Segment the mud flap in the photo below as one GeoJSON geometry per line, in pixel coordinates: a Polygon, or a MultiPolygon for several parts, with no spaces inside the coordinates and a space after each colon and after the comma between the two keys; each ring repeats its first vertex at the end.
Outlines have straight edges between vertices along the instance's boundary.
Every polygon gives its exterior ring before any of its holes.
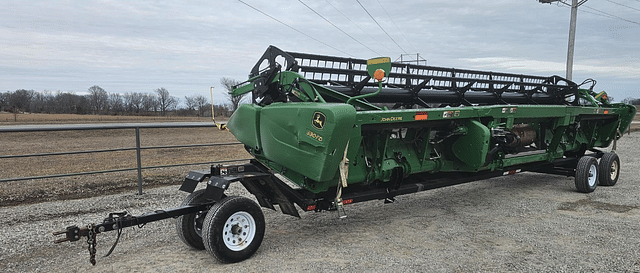
{"type": "Polygon", "coordinates": [[[205,191],[205,200],[210,201],[219,202],[221,199],[225,190],[229,187],[230,181],[221,177],[213,176],[208,182],[205,191]]]}
{"type": "Polygon", "coordinates": [[[205,177],[209,176],[211,174],[209,170],[196,170],[194,171],[190,171],[186,177],[185,180],[179,189],[179,190],[191,193],[194,191],[198,184],[198,183],[203,181],[205,177]]]}

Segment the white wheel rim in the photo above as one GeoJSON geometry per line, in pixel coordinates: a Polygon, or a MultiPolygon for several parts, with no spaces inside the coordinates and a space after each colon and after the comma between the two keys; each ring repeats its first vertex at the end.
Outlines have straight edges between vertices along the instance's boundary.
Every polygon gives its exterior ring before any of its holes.
{"type": "Polygon", "coordinates": [[[224,225],[222,237],[227,248],[233,251],[241,251],[249,246],[255,237],[256,225],[254,218],[247,212],[241,211],[235,213],[228,218],[224,225]]]}
{"type": "Polygon", "coordinates": [[[613,182],[617,178],[618,172],[618,162],[614,160],[611,166],[610,173],[610,178],[613,182]]]}
{"type": "Polygon", "coordinates": [[[597,178],[597,168],[595,164],[592,164],[589,169],[588,178],[588,183],[590,187],[591,187],[595,186],[597,178]]]}

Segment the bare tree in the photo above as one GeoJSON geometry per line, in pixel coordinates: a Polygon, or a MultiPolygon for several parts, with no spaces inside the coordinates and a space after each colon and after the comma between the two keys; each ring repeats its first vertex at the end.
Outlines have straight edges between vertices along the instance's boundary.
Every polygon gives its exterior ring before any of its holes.
{"type": "Polygon", "coordinates": [[[58,113],[77,113],[77,109],[76,105],[77,101],[77,95],[66,92],[58,91],[54,98],[55,106],[54,111],[58,113]]]}
{"type": "Polygon", "coordinates": [[[112,112],[117,115],[122,113],[124,110],[124,103],[123,98],[120,94],[116,93],[112,93],[110,94],[109,95],[109,102],[108,100],[109,107],[112,112]]]}
{"type": "Polygon", "coordinates": [[[90,104],[95,115],[96,114],[100,114],[108,108],[108,93],[102,88],[96,85],[95,85],[93,86],[92,86],[88,89],[89,93],[89,98],[90,104]]]}
{"type": "Polygon", "coordinates": [[[29,90],[19,89],[9,95],[9,106],[15,114],[20,111],[30,111],[30,106],[32,98],[36,95],[34,90],[29,90]]]}
{"type": "Polygon", "coordinates": [[[160,88],[155,90],[155,91],[158,96],[158,105],[160,109],[162,117],[163,116],[165,116],[167,111],[169,111],[173,110],[177,106],[179,101],[176,97],[170,96],[169,91],[164,88],[160,88]]]}
{"type": "Polygon", "coordinates": [[[622,103],[623,103],[635,105],[640,105],[640,98],[634,98],[628,97],[624,99],[623,98],[622,103]]]}
{"type": "Polygon", "coordinates": [[[57,91],[55,95],[50,91],[45,90],[41,92],[37,92],[33,90],[28,90],[20,89],[13,92],[0,93],[0,110],[9,111],[16,113],[20,112],[45,113],[63,113],[86,114],[93,112],[90,102],[89,96],[82,96],[66,92],[57,91]]]}
{"type": "Polygon", "coordinates": [[[142,93],[132,92],[134,93],[128,93],[124,95],[125,106],[127,110],[130,114],[139,114],[142,107],[142,103],[143,95],[142,93]]]}
{"type": "Polygon", "coordinates": [[[190,96],[185,96],[185,100],[186,110],[191,114],[195,113],[198,116],[204,116],[206,112],[211,110],[210,109],[211,105],[208,103],[207,98],[201,95],[194,95],[190,96]]]}
{"type": "Polygon", "coordinates": [[[211,109],[211,105],[212,104],[208,103],[207,98],[201,95],[199,95],[195,97],[195,102],[197,107],[198,115],[199,116],[204,116],[206,112],[210,110],[211,109]]]}
{"type": "Polygon", "coordinates": [[[11,93],[7,92],[4,92],[6,93],[0,93],[0,111],[4,111],[10,107],[8,107],[9,95],[11,93]]]}
{"type": "Polygon", "coordinates": [[[223,87],[227,90],[226,95],[226,96],[231,103],[231,111],[234,112],[239,106],[242,103],[246,93],[241,95],[235,96],[232,95],[232,90],[233,86],[240,84],[240,82],[230,78],[224,77],[220,80],[223,87]]]}
{"type": "Polygon", "coordinates": [[[35,113],[39,113],[46,112],[45,106],[46,106],[48,100],[50,95],[50,91],[43,91],[42,93],[40,92],[34,92],[34,94],[30,102],[30,106],[31,112],[35,113]]]}
{"type": "Polygon", "coordinates": [[[142,97],[142,109],[145,114],[149,114],[153,110],[154,114],[158,111],[157,110],[159,102],[158,97],[152,94],[143,94],[142,97]]]}
{"type": "Polygon", "coordinates": [[[233,113],[229,107],[229,105],[227,104],[222,104],[220,105],[214,105],[215,109],[215,115],[218,116],[222,116],[229,117],[233,113]]]}
{"type": "Polygon", "coordinates": [[[194,95],[192,96],[185,96],[185,100],[186,110],[187,110],[189,114],[193,114],[195,112],[196,108],[196,96],[194,95]]]}
{"type": "Polygon", "coordinates": [[[56,113],[55,110],[55,97],[52,91],[48,90],[44,90],[42,93],[42,103],[40,107],[42,107],[38,110],[43,113],[56,113]]]}

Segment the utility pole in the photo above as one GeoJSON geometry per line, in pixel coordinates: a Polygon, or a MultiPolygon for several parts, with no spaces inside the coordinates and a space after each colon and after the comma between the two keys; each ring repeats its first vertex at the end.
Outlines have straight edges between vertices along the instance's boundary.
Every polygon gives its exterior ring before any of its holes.
{"type": "Polygon", "coordinates": [[[416,63],[416,65],[421,65],[419,64],[424,63],[424,65],[427,65],[427,60],[421,57],[419,53],[415,53],[417,54],[401,54],[399,58],[397,59],[396,60],[397,63],[398,59],[400,60],[400,63],[416,63]],[[404,56],[409,56],[410,58],[413,56],[415,56],[415,60],[411,59],[407,60],[404,60],[404,56]]]}
{"type": "MultiPolygon", "coordinates": [[[[588,0],[582,0],[580,1],[576,0],[572,0],[571,9],[571,17],[569,35],[568,49],[567,53],[566,74],[566,80],[572,80],[573,58],[574,53],[575,35],[577,17],[577,13],[578,7],[586,2],[588,0]]],[[[560,0],[539,0],[540,3],[546,3],[559,2],[563,4],[570,5],[560,0]]]]}

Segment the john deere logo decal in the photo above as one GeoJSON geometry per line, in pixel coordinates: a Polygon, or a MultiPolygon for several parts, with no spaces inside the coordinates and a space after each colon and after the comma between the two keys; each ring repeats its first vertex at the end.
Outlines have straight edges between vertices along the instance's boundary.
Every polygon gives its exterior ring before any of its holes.
{"type": "Polygon", "coordinates": [[[312,123],[313,126],[318,129],[323,129],[324,125],[325,125],[326,117],[323,113],[319,112],[315,112],[313,116],[312,123]]]}

